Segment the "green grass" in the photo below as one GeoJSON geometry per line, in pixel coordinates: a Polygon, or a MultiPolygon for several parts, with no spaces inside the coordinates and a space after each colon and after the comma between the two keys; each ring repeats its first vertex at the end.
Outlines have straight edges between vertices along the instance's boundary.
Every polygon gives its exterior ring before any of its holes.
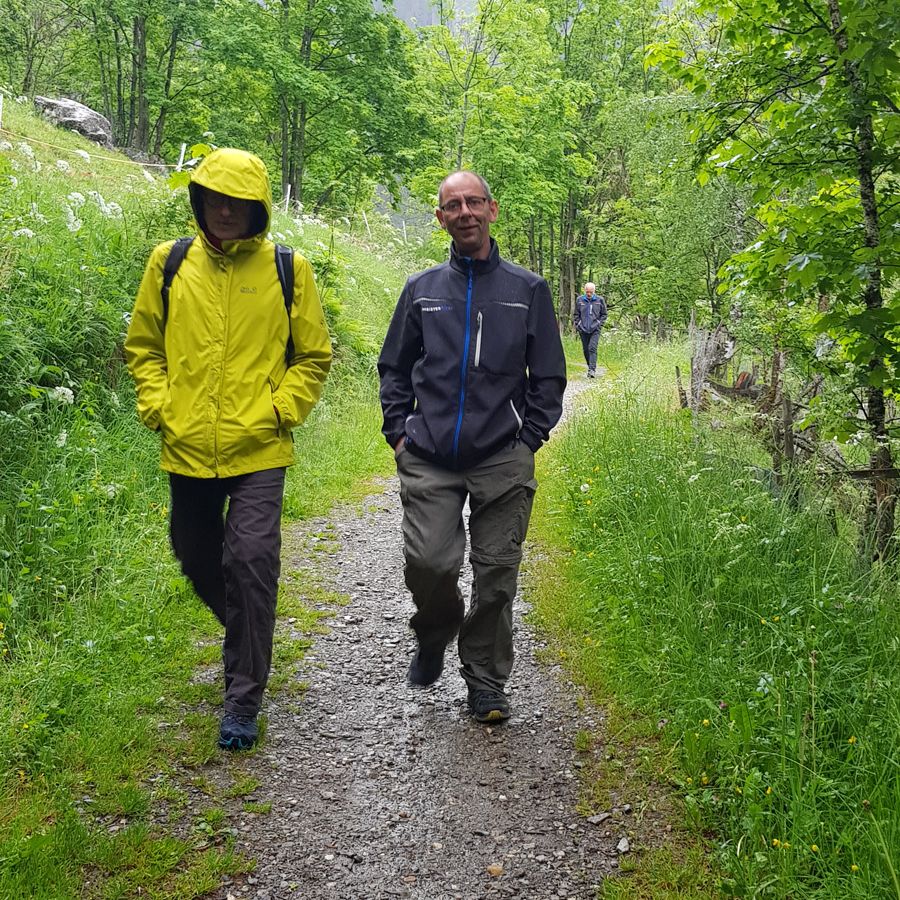
{"type": "MultiPolygon", "coordinates": [[[[3,110],[8,146],[0,150],[0,292],[5,300],[0,332],[0,644],[0,871],[0,897],[200,897],[217,886],[222,874],[247,868],[209,822],[215,840],[202,849],[174,840],[151,825],[154,806],[165,802],[176,817],[186,814],[176,772],[215,761],[220,686],[194,682],[196,668],[219,663],[218,627],[180,577],[167,544],[167,482],[158,467],[158,439],[137,424],[130,381],[122,369],[121,346],[125,324],[149,249],[158,241],[190,232],[185,192],[174,195],[124,158],[44,123],[26,106],[7,100],[3,110]]],[[[390,470],[390,452],[380,435],[377,394],[372,388],[374,356],[415,248],[382,245],[377,259],[362,239],[312,219],[290,219],[279,213],[272,225],[277,238],[300,248],[315,266],[335,344],[336,358],[323,401],[296,435],[297,465],[289,472],[285,509],[288,519],[324,514],[334,502],[360,498],[373,477],[390,470]]],[[[300,639],[278,637],[272,688],[301,694],[306,688],[294,671],[322,617],[309,605],[325,596],[310,578],[287,573],[278,613],[292,617],[300,639]]]]}
{"type": "Polygon", "coordinates": [[[682,798],[686,817],[698,834],[711,829],[720,836],[716,861],[725,875],[724,890],[736,896],[900,898],[895,869],[900,855],[900,670],[900,606],[892,573],[865,572],[857,565],[855,532],[811,485],[804,491],[809,503],[802,510],[772,494],[754,475],[760,452],[748,438],[724,429],[692,434],[689,418],[674,407],[673,368],[678,351],[637,351],[620,378],[601,380],[591,392],[594,404],[562,433],[541,456],[543,474],[532,534],[556,550],[557,568],[554,586],[537,586],[536,620],[556,635],[573,669],[600,694],[658,724],[664,748],[657,763],[682,798]]]}

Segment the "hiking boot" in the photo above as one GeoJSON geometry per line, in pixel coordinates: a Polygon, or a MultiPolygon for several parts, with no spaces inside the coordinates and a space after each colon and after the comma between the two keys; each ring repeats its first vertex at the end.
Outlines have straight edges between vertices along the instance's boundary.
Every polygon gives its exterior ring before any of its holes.
{"type": "Polygon", "coordinates": [[[442,643],[432,643],[424,645],[420,644],[412,660],[408,671],[407,680],[411,685],[423,687],[433,684],[441,676],[443,669],[446,644],[442,643]]]}
{"type": "Polygon", "coordinates": [[[258,729],[256,717],[225,714],[221,721],[218,745],[222,750],[241,751],[250,749],[256,742],[258,738],[258,729]]]}
{"type": "Polygon", "coordinates": [[[508,699],[502,691],[486,690],[470,690],[468,696],[468,704],[471,713],[477,722],[487,723],[504,721],[510,717],[510,709],[508,699]]]}

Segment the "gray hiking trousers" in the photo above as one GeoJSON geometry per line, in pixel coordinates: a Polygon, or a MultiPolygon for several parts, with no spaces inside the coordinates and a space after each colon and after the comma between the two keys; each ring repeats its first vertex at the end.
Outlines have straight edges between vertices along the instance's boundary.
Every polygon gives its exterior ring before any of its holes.
{"type": "Polygon", "coordinates": [[[285,475],[283,467],[220,479],[203,479],[170,474],[171,501],[170,532],[172,547],[184,573],[199,596],[224,627],[223,656],[225,683],[224,713],[254,717],[259,711],[271,664],[280,563],[281,536],[280,527],[285,475]]]}
{"type": "Polygon", "coordinates": [[[512,605],[517,590],[517,577],[537,483],[534,478],[534,454],[524,443],[517,441],[477,465],[459,472],[441,468],[402,448],[396,459],[401,488],[406,582],[417,610],[409,622],[422,646],[446,644],[457,634],[461,673],[470,689],[502,690],[513,666],[512,605]],[[458,582],[465,551],[464,503],[469,498],[470,561],[474,576],[470,606],[467,613],[458,582]]]}

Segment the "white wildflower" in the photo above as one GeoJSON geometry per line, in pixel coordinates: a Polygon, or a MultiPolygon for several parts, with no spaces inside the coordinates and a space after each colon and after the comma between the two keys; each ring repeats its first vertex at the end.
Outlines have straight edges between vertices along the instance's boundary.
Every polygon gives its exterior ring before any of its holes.
{"type": "Polygon", "coordinates": [[[16,145],[18,149],[22,154],[30,159],[34,159],[34,150],[27,142],[21,141],[16,145]]]}
{"type": "Polygon", "coordinates": [[[110,201],[106,206],[105,216],[112,218],[121,218],[122,214],[122,209],[120,205],[114,201],[110,201]]]}
{"type": "Polygon", "coordinates": [[[12,237],[24,237],[30,239],[35,237],[34,233],[31,229],[23,227],[13,231],[12,233],[12,237]]]}
{"type": "Polygon", "coordinates": [[[47,220],[45,216],[40,212],[36,202],[32,202],[30,206],[30,214],[33,219],[38,222],[45,223],[47,220]]]}
{"type": "Polygon", "coordinates": [[[9,141],[3,140],[0,143],[0,151],[5,152],[11,151],[13,145],[9,141]]]}
{"type": "Polygon", "coordinates": [[[102,214],[107,217],[110,215],[109,210],[109,206],[101,194],[96,191],[88,191],[88,195],[98,206],[102,214]]]}
{"type": "Polygon", "coordinates": [[[283,233],[279,232],[275,232],[274,235],[276,239],[280,242],[284,242],[285,240],[285,236],[283,233]]]}
{"type": "Polygon", "coordinates": [[[771,688],[774,686],[774,679],[772,675],[764,672],[760,677],[756,690],[759,693],[765,695],[769,693],[771,688]]]}
{"type": "Polygon", "coordinates": [[[27,95],[19,95],[14,98],[16,103],[20,105],[27,104],[29,101],[27,95]]]}
{"type": "Polygon", "coordinates": [[[61,159],[57,159],[55,165],[58,170],[64,173],[68,173],[71,167],[68,161],[61,159]]]}
{"type": "Polygon", "coordinates": [[[73,192],[68,195],[67,200],[75,209],[79,209],[86,202],[84,196],[78,192],[73,192]]]}
{"type": "Polygon", "coordinates": [[[66,430],[62,430],[59,434],[56,439],[56,447],[61,448],[65,446],[67,442],[68,435],[66,430]]]}
{"type": "Polygon", "coordinates": [[[693,473],[688,479],[688,483],[693,483],[697,481],[700,477],[700,473],[693,473]]]}
{"type": "Polygon", "coordinates": [[[584,483],[580,486],[580,490],[582,493],[586,493],[590,491],[590,485],[586,483],[584,483]]]}
{"type": "Polygon", "coordinates": [[[86,161],[90,161],[91,157],[89,153],[82,149],[75,149],[73,152],[82,158],[86,161]]]}
{"type": "Polygon", "coordinates": [[[144,639],[147,644],[151,644],[155,642],[156,640],[156,636],[154,635],[146,635],[145,634],[144,639]]]}
{"type": "Polygon", "coordinates": [[[74,393],[70,388],[63,386],[57,386],[48,391],[48,396],[52,399],[64,405],[72,405],[74,402],[74,393]]]}
{"type": "Polygon", "coordinates": [[[39,160],[35,159],[31,162],[31,167],[34,172],[38,173],[42,171],[42,164],[39,160]]]}
{"type": "Polygon", "coordinates": [[[9,179],[11,186],[14,190],[18,188],[18,178],[10,174],[9,179]]]}
{"type": "Polygon", "coordinates": [[[145,169],[141,169],[142,173],[145,179],[151,184],[155,184],[155,180],[152,174],[145,169]]]}
{"type": "Polygon", "coordinates": [[[76,234],[83,226],[83,222],[77,216],[73,209],[67,205],[64,205],[64,209],[66,217],[66,226],[69,231],[76,234]]]}
{"type": "Polygon", "coordinates": [[[90,650],[94,648],[96,642],[91,639],[83,641],[83,645],[86,649],[90,650]]]}
{"type": "Polygon", "coordinates": [[[121,402],[118,394],[114,391],[110,393],[110,401],[113,407],[119,408],[121,402]]]}
{"type": "Polygon", "coordinates": [[[110,483],[105,485],[104,485],[102,489],[105,493],[108,498],[111,499],[115,498],[118,493],[122,490],[122,485],[114,483],[110,483]]]}

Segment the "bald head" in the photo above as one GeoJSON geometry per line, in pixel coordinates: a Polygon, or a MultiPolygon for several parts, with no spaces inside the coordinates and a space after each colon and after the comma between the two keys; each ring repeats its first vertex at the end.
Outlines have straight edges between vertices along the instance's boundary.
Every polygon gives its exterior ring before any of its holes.
{"type": "Polygon", "coordinates": [[[474,172],[467,170],[456,170],[445,177],[440,184],[438,192],[438,206],[441,206],[443,202],[443,194],[447,183],[461,175],[470,176],[476,178],[484,195],[489,202],[493,199],[488,183],[482,176],[474,172]]]}
{"type": "Polygon", "coordinates": [[[584,285],[584,290],[585,294],[589,299],[593,296],[596,290],[595,283],[589,282],[584,285]]]}

